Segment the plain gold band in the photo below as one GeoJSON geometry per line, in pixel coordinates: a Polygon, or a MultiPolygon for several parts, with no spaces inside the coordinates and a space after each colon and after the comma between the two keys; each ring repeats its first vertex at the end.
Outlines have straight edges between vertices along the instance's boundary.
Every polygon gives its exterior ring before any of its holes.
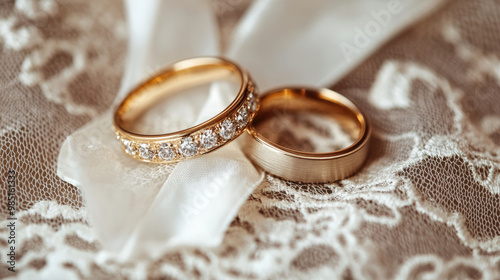
{"type": "Polygon", "coordinates": [[[121,141],[123,150],[128,156],[141,161],[157,163],[170,163],[197,156],[211,152],[230,142],[239,136],[253,119],[258,108],[258,99],[255,86],[247,72],[236,64],[226,59],[213,57],[202,57],[184,60],[176,63],[139,85],[130,92],[116,109],[114,116],[114,128],[117,139],[121,141]],[[132,131],[130,124],[134,122],[139,116],[160,100],[177,91],[221,79],[229,79],[236,78],[240,83],[240,87],[236,97],[227,108],[212,118],[202,123],[183,130],[165,134],[151,135],[142,134],[132,131]]]}
{"type": "MultiPolygon", "coordinates": [[[[301,182],[320,183],[333,182],[351,176],[362,167],[368,155],[371,129],[365,115],[350,100],[339,94],[328,89],[294,88],[280,88],[268,92],[260,96],[261,107],[274,100],[306,97],[320,101],[333,103],[344,109],[357,120],[360,130],[359,136],[351,146],[340,150],[328,153],[313,153],[297,151],[277,144],[270,141],[257,131],[253,123],[246,128],[249,133],[246,137],[245,153],[254,163],[270,173],[287,180],[301,182]]],[[[261,109],[257,114],[258,119],[260,114],[264,114],[261,109]]]]}

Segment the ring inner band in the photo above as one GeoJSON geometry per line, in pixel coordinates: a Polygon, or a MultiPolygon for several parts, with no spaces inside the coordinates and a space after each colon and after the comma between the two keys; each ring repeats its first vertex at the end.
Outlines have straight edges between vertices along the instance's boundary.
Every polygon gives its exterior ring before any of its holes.
{"type": "MultiPolygon", "coordinates": [[[[260,135],[281,148],[285,150],[292,150],[297,154],[303,154],[318,153],[329,154],[334,151],[340,150],[349,146],[358,140],[362,134],[362,126],[355,113],[344,105],[317,97],[288,90],[280,93],[270,95],[266,98],[253,122],[253,126],[260,135]],[[308,147],[298,143],[294,143],[293,135],[297,135],[302,140],[306,136],[306,139],[314,136],[325,138],[329,142],[335,142],[328,139],[336,139],[340,132],[344,135],[340,137],[343,141],[340,148],[337,140],[337,148],[327,147],[308,147]],[[331,131],[327,129],[332,127],[326,127],[316,126],[316,132],[312,129],[308,130],[313,135],[302,135],[294,131],[301,121],[312,122],[318,117],[325,121],[330,125],[334,124],[342,131],[331,131]],[[290,137],[280,137],[277,133],[283,133],[290,137]],[[308,119],[308,116],[314,116],[313,120],[308,119]]],[[[303,126],[308,124],[302,122],[302,130],[304,130],[303,126]]],[[[300,142],[296,138],[295,142],[300,142]]],[[[314,125],[313,122],[308,125],[314,125]]]]}
{"type": "Polygon", "coordinates": [[[299,156],[310,157],[314,158],[331,157],[336,155],[340,155],[357,148],[356,144],[362,140],[367,128],[365,118],[356,106],[346,98],[331,91],[320,91],[304,89],[297,90],[291,89],[283,89],[261,97],[261,107],[253,122],[252,126],[255,132],[261,139],[266,137],[258,131],[259,123],[285,111],[289,113],[301,113],[307,111],[327,116],[331,118],[344,119],[348,119],[352,121],[358,126],[356,138],[353,144],[346,148],[341,150],[324,153],[314,153],[301,151],[289,148],[267,140],[269,144],[290,153],[299,156]]]}
{"type": "MultiPolygon", "coordinates": [[[[122,130],[131,134],[139,135],[133,131],[133,123],[150,108],[174,94],[188,88],[191,88],[219,80],[223,80],[240,84],[240,93],[244,84],[243,75],[239,69],[231,63],[226,62],[222,60],[217,60],[212,63],[192,65],[188,65],[176,64],[176,67],[163,72],[159,75],[141,84],[120,104],[115,115],[115,122],[122,130]]],[[[236,102],[239,100],[235,100],[230,106],[236,102]]],[[[155,137],[161,135],[151,135],[155,137]]]]}

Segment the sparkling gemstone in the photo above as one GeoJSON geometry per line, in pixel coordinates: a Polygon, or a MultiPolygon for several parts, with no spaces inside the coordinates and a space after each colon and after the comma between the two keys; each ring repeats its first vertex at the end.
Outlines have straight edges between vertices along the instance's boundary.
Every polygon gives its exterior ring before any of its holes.
{"type": "Polygon", "coordinates": [[[247,110],[245,107],[241,107],[238,111],[237,122],[239,127],[241,128],[245,127],[248,123],[249,119],[249,115],[247,110]]]}
{"type": "Polygon", "coordinates": [[[252,92],[250,95],[249,93],[248,100],[248,109],[252,112],[254,112],[257,108],[257,101],[255,96],[252,92]]]}
{"type": "Polygon", "coordinates": [[[254,92],[255,88],[254,84],[250,82],[248,86],[248,91],[250,92],[254,92]]]}
{"type": "Polygon", "coordinates": [[[225,119],[227,120],[224,120],[221,126],[221,128],[219,133],[222,138],[226,140],[228,140],[232,138],[235,133],[236,129],[234,122],[229,119],[225,119]]]}
{"type": "Polygon", "coordinates": [[[135,155],[136,150],[134,146],[132,141],[127,139],[122,139],[122,143],[124,147],[126,153],[130,155],[135,155]]]}
{"type": "Polygon", "coordinates": [[[197,144],[193,141],[192,137],[188,137],[184,139],[183,139],[180,146],[180,151],[184,156],[189,157],[194,156],[197,152],[198,148],[197,144]]]}
{"type": "Polygon", "coordinates": [[[150,160],[154,158],[155,154],[153,150],[151,149],[149,144],[144,143],[139,145],[139,156],[143,158],[143,159],[150,160]]]}
{"type": "Polygon", "coordinates": [[[204,131],[204,132],[201,136],[201,145],[206,149],[210,149],[217,145],[217,135],[210,129],[208,129],[204,131]]]}
{"type": "Polygon", "coordinates": [[[170,160],[174,158],[176,154],[173,146],[169,143],[162,143],[159,148],[158,153],[159,157],[164,160],[170,160]]]}

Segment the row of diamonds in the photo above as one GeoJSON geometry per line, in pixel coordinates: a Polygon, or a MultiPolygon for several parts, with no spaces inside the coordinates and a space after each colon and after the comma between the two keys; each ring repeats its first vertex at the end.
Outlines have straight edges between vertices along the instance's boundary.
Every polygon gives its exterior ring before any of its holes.
{"type": "MultiPolygon", "coordinates": [[[[179,141],[167,142],[159,144],[139,143],[118,135],[119,140],[121,140],[124,151],[129,155],[135,157],[148,161],[160,162],[169,161],[176,161],[185,158],[193,157],[198,154],[207,152],[216,148],[228,141],[232,140],[235,136],[240,134],[254,115],[257,108],[258,102],[257,98],[253,92],[250,92],[243,106],[238,109],[236,114],[230,117],[225,119],[220,123],[204,130],[200,133],[196,133],[179,141]]],[[[249,90],[253,91],[253,87],[249,90]]]]}

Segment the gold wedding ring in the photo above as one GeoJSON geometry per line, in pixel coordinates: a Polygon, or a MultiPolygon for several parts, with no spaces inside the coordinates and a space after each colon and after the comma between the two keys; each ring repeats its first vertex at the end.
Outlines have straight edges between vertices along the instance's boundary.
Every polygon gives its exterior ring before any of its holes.
{"type": "Polygon", "coordinates": [[[234,63],[222,58],[203,57],[184,60],[176,63],[139,85],[130,92],[116,109],[114,116],[114,129],[118,139],[122,144],[123,151],[132,158],[146,162],[161,163],[171,163],[205,154],[213,151],[233,140],[239,136],[253,119],[258,108],[259,101],[252,81],[247,72],[234,63]],[[236,80],[241,84],[236,97],[227,108],[209,120],[186,129],[170,133],[154,135],[147,135],[134,132],[131,124],[146,111],[156,103],[175,92],[222,79],[236,80]]]}
{"type": "MultiPolygon", "coordinates": [[[[247,155],[254,163],[270,173],[287,180],[300,182],[323,183],[336,181],[352,175],[362,167],[368,155],[371,129],[364,115],[348,98],[328,89],[292,88],[281,88],[267,92],[260,97],[260,108],[254,120],[247,128],[249,134],[245,151],[247,155]],[[301,151],[280,145],[267,139],[258,129],[260,123],[275,115],[284,110],[298,114],[304,111],[317,113],[335,118],[339,117],[351,120],[357,126],[358,135],[355,135],[354,141],[350,146],[335,151],[318,153],[301,151]]],[[[286,129],[294,129],[292,126],[286,129]]]]}

